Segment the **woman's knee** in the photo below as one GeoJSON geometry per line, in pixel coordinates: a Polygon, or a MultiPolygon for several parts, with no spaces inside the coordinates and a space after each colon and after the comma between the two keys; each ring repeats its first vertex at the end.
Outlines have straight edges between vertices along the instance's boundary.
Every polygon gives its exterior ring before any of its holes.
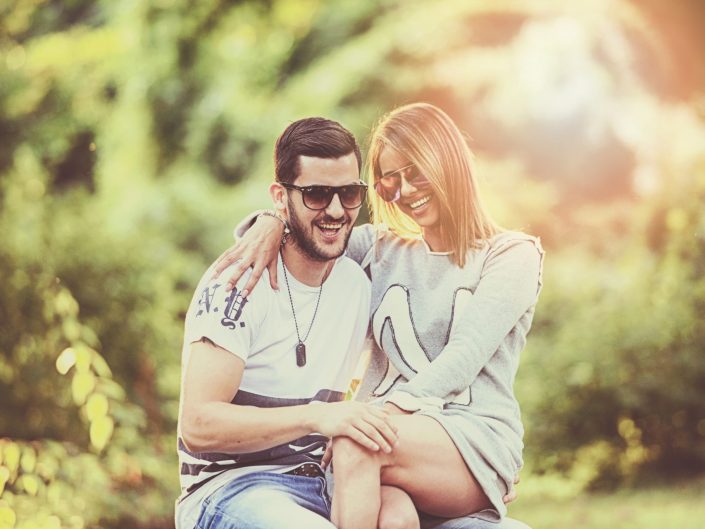
{"type": "Polygon", "coordinates": [[[380,512],[378,523],[378,529],[420,529],[420,523],[418,515],[415,509],[402,508],[402,509],[383,508],[380,512]]]}
{"type": "Polygon", "coordinates": [[[341,436],[341,437],[334,438],[332,447],[333,455],[333,468],[334,472],[341,472],[358,470],[364,466],[373,466],[378,465],[376,453],[369,450],[363,447],[348,437],[341,436]]]}

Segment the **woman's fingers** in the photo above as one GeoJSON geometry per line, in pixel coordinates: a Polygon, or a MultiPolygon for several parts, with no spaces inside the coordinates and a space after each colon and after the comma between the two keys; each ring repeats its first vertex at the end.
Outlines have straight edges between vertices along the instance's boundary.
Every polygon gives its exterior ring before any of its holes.
{"type": "Polygon", "coordinates": [[[260,264],[255,264],[252,269],[252,273],[250,275],[247,282],[242,290],[242,296],[247,297],[254,288],[259,280],[264,270],[264,266],[260,264]]]}
{"type": "Polygon", "coordinates": [[[503,502],[504,504],[508,504],[513,501],[517,498],[517,493],[516,489],[512,488],[503,498],[503,502]]]}
{"type": "Polygon", "coordinates": [[[241,250],[237,244],[232,246],[223,252],[218,258],[213,272],[212,279],[219,277],[222,272],[234,262],[240,258],[241,254],[241,250]]]}
{"type": "Polygon", "coordinates": [[[245,272],[252,264],[247,262],[241,257],[236,261],[232,265],[232,272],[227,282],[226,291],[231,291],[236,285],[239,280],[245,272]]]}
{"type": "Polygon", "coordinates": [[[267,268],[269,273],[270,285],[273,290],[278,291],[278,270],[277,266],[278,258],[277,258],[268,263],[267,268]]]}

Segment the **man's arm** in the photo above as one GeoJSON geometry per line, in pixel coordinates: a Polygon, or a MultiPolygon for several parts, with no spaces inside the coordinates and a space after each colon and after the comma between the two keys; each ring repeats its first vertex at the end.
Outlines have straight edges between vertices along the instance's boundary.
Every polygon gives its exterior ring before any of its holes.
{"type": "Polygon", "coordinates": [[[386,411],[366,404],[351,401],[270,408],[262,408],[232,404],[232,400],[239,388],[245,365],[243,360],[206,339],[191,344],[190,358],[184,373],[183,400],[181,423],[181,431],[184,442],[190,450],[198,452],[252,452],[269,448],[315,432],[329,437],[346,436],[373,451],[379,450],[390,451],[396,441],[396,433],[388,421],[386,411]]]}

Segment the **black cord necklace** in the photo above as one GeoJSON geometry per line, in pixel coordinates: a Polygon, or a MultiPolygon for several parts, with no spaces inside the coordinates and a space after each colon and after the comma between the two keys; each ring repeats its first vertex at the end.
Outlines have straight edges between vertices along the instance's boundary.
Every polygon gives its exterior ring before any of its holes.
{"type": "Polygon", "coordinates": [[[298,342],[296,346],[296,360],[297,366],[301,367],[306,364],[306,347],[304,342],[308,337],[311,331],[317,312],[322,292],[323,284],[324,281],[321,282],[313,316],[307,332],[303,339],[301,338],[290,288],[285,264],[284,264],[282,252],[280,250],[280,259],[282,259],[282,266],[283,270],[293,316],[298,342]]]}

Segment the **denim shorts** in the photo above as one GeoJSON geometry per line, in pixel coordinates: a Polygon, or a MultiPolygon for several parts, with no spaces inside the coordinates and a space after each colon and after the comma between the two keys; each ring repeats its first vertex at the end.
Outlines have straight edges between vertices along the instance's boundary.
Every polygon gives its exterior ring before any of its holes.
{"type": "Polygon", "coordinates": [[[255,472],[237,478],[221,487],[203,501],[195,529],[335,529],[330,520],[330,500],[326,488],[326,480],[322,477],[309,477],[269,472],[255,472]]]}

